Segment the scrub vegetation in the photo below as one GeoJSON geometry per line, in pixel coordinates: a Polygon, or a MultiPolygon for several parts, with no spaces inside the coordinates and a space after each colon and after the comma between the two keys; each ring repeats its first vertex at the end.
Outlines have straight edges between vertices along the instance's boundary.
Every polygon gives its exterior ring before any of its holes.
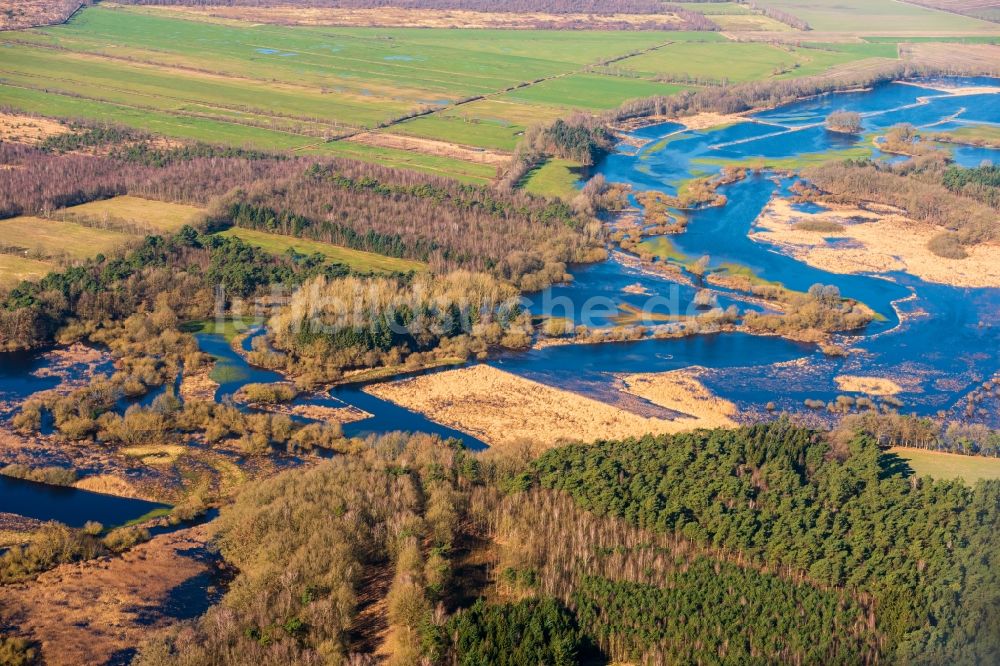
{"type": "Polygon", "coordinates": [[[996,224],[998,203],[994,190],[988,183],[994,177],[990,167],[977,169],[945,168],[939,156],[929,155],[924,159],[911,160],[896,166],[865,160],[840,162],[808,169],[804,173],[806,178],[826,192],[831,200],[845,202],[871,201],[900,208],[912,219],[947,229],[932,238],[927,246],[938,256],[961,259],[967,256],[966,247],[1000,239],[1000,227],[996,224]]]}

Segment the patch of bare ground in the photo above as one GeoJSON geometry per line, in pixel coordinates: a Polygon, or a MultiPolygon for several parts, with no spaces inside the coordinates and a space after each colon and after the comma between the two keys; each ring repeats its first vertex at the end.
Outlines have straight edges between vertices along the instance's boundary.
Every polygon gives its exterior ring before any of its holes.
{"type": "Polygon", "coordinates": [[[364,574],[357,587],[357,613],[348,634],[350,653],[372,655],[379,660],[384,660],[390,656],[387,644],[389,632],[387,596],[394,576],[394,569],[390,561],[380,565],[367,567],[364,574]]]}
{"type": "Polygon", "coordinates": [[[3,0],[0,4],[0,30],[15,30],[39,26],[52,25],[64,22],[85,3],[78,0],[3,0]]]}
{"type": "Polygon", "coordinates": [[[171,591],[200,575],[210,572],[216,566],[205,549],[208,536],[208,526],[200,525],[156,537],[128,551],[119,557],[105,557],[81,563],[61,565],[30,582],[0,586],[0,622],[16,627],[16,632],[39,642],[44,662],[49,666],[89,664],[102,664],[119,657],[146,640],[152,632],[170,625],[175,619],[169,616],[171,591]]]}
{"type": "Polygon", "coordinates": [[[946,92],[955,96],[964,96],[986,94],[995,94],[1000,92],[1000,87],[983,85],[973,86],[951,86],[935,82],[917,81],[901,81],[900,83],[911,86],[941,92],[946,92]]]}
{"type": "Polygon", "coordinates": [[[255,408],[271,412],[297,416],[315,420],[345,424],[369,418],[373,415],[349,404],[342,407],[332,407],[323,405],[303,404],[275,404],[271,405],[255,404],[255,408]]]}
{"type": "Polygon", "coordinates": [[[969,16],[997,22],[996,11],[998,7],[996,0],[901,0],[902,2],[947,12],[969,16]]]}
{"type": "Polygon", "coordinates": [[[365,132],[351,136],[347,141],[378,147],[389,148],[438,156],[454,158],[474,163],[494,165],[498,166],[509,162],[511,156],[505,153],[460,145],[454,143],[424,138],[377,132],[365,132]]]}
{"type": "Polygon", "coordinates": [[[222,6],[190,7],[160,7],[176,12],[205,15],[224,19],[290,25],[438,28],[495,29],[577,29],[600,30],[629,29],[637,30],[670,29],[682,21],[675,15],[626,14],[596,15],[583,13],[553,14],[538,12],[484,12],[463,10],[414,9],[394,7],[356,8],[306,7],[277,4],[268,7],[222,6]]]}
{"type": "Polygon", "coordinates": [[[219,383],[210,378],[210,368],[203,368],[194,373],[185,375],[182,379],[178,392],[181,399],[186,401],[190,400],[213,401],[219,386],[219,383]]]}
{"type": "Polygon", "coordinates": [[[740,114],[725,114],[713,112],[702,112],[691,116],[669,119],[675,122],[682,124],[689,130],[704,130],[745,121],[746,119],[740,114]]]}
{"type": "Polygon", "coordinates": [[[4,512],[0,512],[0,548],[4,548],[23,543],[28,540],[29,535],[36,530],[42,525],[41,521],[11,513],[4,512]]]}
{"type": "MultiPolygon", "coordinates": [[[[726,114],[706,111],[687,116],[677,117],[662,115],[652,115],[627,119],[616,124],[613,129],[619,132],[626,133],[650,125],[671,122],[681,124],[688,130],[703,130],[746,121],[744,114],[726,114]]],[[[619,134],[628,144],[640,148],[646,145],[650,141],[634,138],[627,134],[619,134]]]]}
{"type": "Polygon", "coordinates": [[[625,386],[625,391],[665,408],[681,413],[685,416],[676,420],[679,429],[734,427],[737,408],[732,402],[716,396],[701,383],[699,377],[705,373],[705,368],[691,367],[660,373],[639,373],[619,376],[625,386]]]}
{"type": "Polygon", "coordinates": [[[776,245],[798,259],[818,268],[838,273],[882,273],[900,271],[909,273],[927,281],[959,287],[1000,287],[1000,244],[984,243],[967,248],[968,257],[961,259],[947,259],[934,254],[927,247],[928,240],[943,229],[910,219],[899,213],[885,209],[871,210],[865,208],[825,204],[830,210],[812,214],[795,211],[787,199],[773,198],[757,219],[751,238],[776,245]],[[796,226],[804,221],[825,222],[843,225],[843,232],[811,231],[796,226]],[[826,238],[837,239],[832,245],[826,238]]]}
{"type": "Polygon", "coordinates": [[[903,391],[903,387],[893,379],[871,376],[841,375],[833,378],[839,389],[846,392],[858,392],[873,396],[888,396],[895,395],[903,391]]]}
{"type": "Polygon", "coordinates": [[[990,44],[978,44],[918,42],[914,43],[900,43],[899,50],[901,58],[923,65],[939,67],[944,71],[960,71],[970,70],[984,73],[989,72],[995,74],[1000,73],[1000,45],[990,44]]]}
{"type": "Polygon", "coordinates": [[[426,415],[433,420],[476,436],[495,448],[516,446],[524,442],[532,442],[542,449],[562,443],[676,432],[696,427],[686,418],[674,420],[645,417],[587,397],[541,384],[487,365],[477,365],[469,367],[368,386],[365,391],[426,415]]]}
{"type": "Polygon", "coordinates": [[[0,141],[36,145],[49,137],[71,132],[69,127],[55,120],[21,114],[0,112],[0,141]]]}

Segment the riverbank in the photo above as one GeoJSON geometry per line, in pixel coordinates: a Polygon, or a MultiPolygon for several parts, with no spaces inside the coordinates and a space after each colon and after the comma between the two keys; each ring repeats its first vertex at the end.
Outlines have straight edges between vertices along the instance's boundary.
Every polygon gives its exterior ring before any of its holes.
{"type": "Polygon", "coordinates": [[[736,427],[737,406],[733,403],[716,396],[701,383],[699,377],[705,372],[704,368],[690,367],[662,373],[646,373],[626,374],[620,376],[626,392],[649,401],[654,404],[687,415],[675,421],[685,429],[729,427],[736,427]]]}
{"type": "Polygon", "coordinates": [[[675,419],[645,417],[581,395],[542,384],[488,365],[476,365],[470,367],[368,386],[366,392],[423,414],[437,422],[470,434],[497,448],[510,447],[528,441],[541,450],[561,443],[678,432],[709,422],[705,407],[710,404],[703,388],[697,390],[689,378],[668,373],[660,375],[629,375],[621,377],[630,393],[665,408],[686,412],[675,419]],[[689,417],[684,406],[697,414],[689,417]]]}
{"type": "Polygon", "coordinates": [[[61,565],[29,582],[0,586],[0,622],[16,628],[14,632],[39,643],[45,663],[51,666],[114,663],[128,663],[124,657],[158,630],[200,612],[215,597],[214,574],[218,572],[215,559],[205,548],[210,534],[207,524],[193,527],[158,536],[127,551],[119,557],[104,557],[79,563],[61,565]]]}
{"type": "Polygon", "coordinates": [[[1000,245],[993,243],[972,246],[966,249],[969,256],[963,259],[948,259],[932,253],[927,246],[928,241],[943,230],[910,219],[898,212],[840,205],[824,204],[829,210],[812,213],[797,211],[789,200],[775,196],[768,204],[757,219],[750,235],[752,239],[777,246],[795,258],[817,268],[837,273],[876,273],[905,272],[927,281],[956,287],[991,288],[1000,287],[1000,245]]]}

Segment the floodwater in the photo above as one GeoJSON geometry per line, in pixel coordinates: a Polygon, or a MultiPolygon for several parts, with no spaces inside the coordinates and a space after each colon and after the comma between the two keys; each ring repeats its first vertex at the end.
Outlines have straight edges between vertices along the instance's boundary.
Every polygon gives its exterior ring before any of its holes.
{"type": "MultiPolygon", "coordinates": [[[[860,300],[882,315],[862,332],[836,338],[853,352],[846,358],[826,357],[813,345],[742,333],[720,333],[682,338],[599,344],[571,344],[503,355],[489,362],[497,367],[549,385],[591,396],[639,413],[657,414],[657,407],[619,392],[618,373],[666,371],[691,366],[705,367],[702,382],[749,414],[771,401],[781,409],[802,410],[805,398],[830,400],[842,393],[833,378],[844,373],[896,378],[903,387],[904,411],[921,414],[958,413],[967,394],[1000,369],[1000,289],[968,289],[928,283],[908,275],[841,275],[810,267],[769,245],[748,238],[756,218],[773,195],[787,196],[791,180],[766,173],[719,188],[728,200],[725,206],[691,211],[685,232],[667,238],[676,256],[691,260],[707,255],[710,267],[734,265],[795,290],[804,291],[814,284],[836,285],[843,295],[860,300]]],[[[932,131],[979,123],[1000,123],[1000,94],[955,95],[896,82],[867,91],[825,95],[756,114],[749,121],[710,131],[690,131],[672,122],[635,130],[635,137],[649,141],[640,149],[625,145],[596,167],[608,180],[672,193],[687,178],[718,173],[727,161],[801,157],[862,146],[880,156],[870,139],[829,133],[821,125],[830,112],[843,109],[861,112],[866,133],[904,122],[932,131]]],[[[622,305],[663,315],[655,323],[699,313],[693,301],[698,289],[641,269],[618,253],[606,262],[572,268],[573,281],[527,297],[529,310],[603,327],[622,323],[615,316],[622,305]]],[[[0,510],[79,526],[92,519],[110,525],[133,519],[161,505],[0,477],[0,510]]],[[[462,441],[468,448],[484,449],[484,442],[364,392],[360,385],[344,385],[322,394],[300,396],[296,402],[336,406],[351,404],[374,416],[345,426],[345,435],[360,436],[395,431],[426,432],[462,441]]],[[[247,383],[282,381],[278,373],[250,366],[220,334],[197,333],[200,348],[216,357],[217,400],[223,400],[247,383]]],[[[50,362],[44,353],[0,354],[0,410],[59,381],[43,372],[50,362]]],[[[956,162],[968,166],[1000,160],[1000,150],[953,146],[956,162]]],[[[717,291],[715,305],[746,310],[762,307],[723,289],[717,291]]],[[[994,79],[946,79],[943,85],[1000,85],[994,79]]],[[[999,428],[997,409],[975,419],[999,428]]],[[[805,213],[822,209],[815,203],[796,206],[805,213]]]]}
{"type": "MultiPolygon", "coordinates": [[[[718,334],[710,344],[683,339],[651,340],[633,345],[569,345],[502,360],[504,368],[543,382],[605,399],[614,395],[615,373],[663,371],[662,358],[681,359],[676,368],[694,364],[708,369],[702,380],[711,389],[748,411],[774,401],[779,408],[802,410],[805,398],[830,400],[843,393],[833,379],[840,374],[871,375],[901,379],[904,411],[926,414],[959,410],[964,396],[1000,369],[1000,290],[959,288],[929,283],[905,274],[873,275],[836,274],[808,266],[770,245],[747,237],[758,215],[774,194],[787,196],[791,179],[765,173],[719,188],[728,200],[725,206],[692,211],[685,232],[663,237],[681,262],[708,256],[710,268],[735,265],[793,290],[804,291],[814,284],[837,285],[842,295],[860,300],[881,315],[860,334],[837,337],[855,351],[847,358],[828,358],[814,349],[771,338],[747,336],[738,346],[722,343],[735,334],[718,334]],[[623,349],[638,355],[635,361],[607,357],[623,349]]],[[[594,169],[610,182],[628,183],[635,191],[652,190],[674,193],[685,179],[719,173],[726,163],[750,162],[756,158],[793,159],[857,148],[868,149],[874,159],[881,157],[869,134],[906,121],[927,132],[1000,121],[1000,94],[957,95],[902,83],[889,83],[867,91],[823,95],[752,115],[750,121],[706,131],[690,131],[675,123],[647,126],[632,135],[648,142],[640,149],[624,144],[594,169]],[[868,136],[851,137],[826,131],[823,124],[827,114],[839,110],[858,111],[868,136]]],[[[613,315],[618,307],[641,308],[644,302],[682,316],[693,314],[694,289],[614,259],[574,271],[575,281],[529,297],[531,311],[606,326],[617,323],[613,315]],[[624,285],[638,285],[637,291],[621,292],[624,285]]],[[[1000,163],[1000,150],[950,146],[959,165],[977,166],[984,162],[1000,163]]],[[[934,82],[951,88],[1000,85],[1000,79],[943,79],[934,82]]],[[[976,418],[994,427],[1000,426],[1000,415],[994,411],[976,418]]],[[[805,213],[821,210],[815,203],[796,206],[805,213]]],[[[718,304],[725,308],[731,301],[722,289],[718,304]]]]}
{"type": "Polygon", "coordinates": [[[73,527],[81,527],[88,521],[98,521],[106,527],[117,526],[141,517],[156,509],[169,509],[167,505],[147,501],[97,493],[70,487],[56,486],[13,478],[0,475],[0,512],[7,512],[45,521],[54,520],[73,527]]]}

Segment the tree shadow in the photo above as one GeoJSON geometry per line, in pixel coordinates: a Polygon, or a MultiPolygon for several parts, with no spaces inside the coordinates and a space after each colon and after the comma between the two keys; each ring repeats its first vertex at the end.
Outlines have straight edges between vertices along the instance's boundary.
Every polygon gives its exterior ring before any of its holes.
{"type": "Polygon", "coordinates": [[[137,648],[133,647],[129,647],[127,648],[123,648],[112,653],[108,660],[104,662],[104,666],[128,666],[136,656],[138,652],[137,648]]]}
{"type": "Polygon", "coordinates": [[[887,452],[881,455],[879,459],[879,463],[881,470],[879,478],[883,480],[897,476],[901,478],[908,478],[914,475],[914,471],[907,460],[895,453],[887,452]]]}

